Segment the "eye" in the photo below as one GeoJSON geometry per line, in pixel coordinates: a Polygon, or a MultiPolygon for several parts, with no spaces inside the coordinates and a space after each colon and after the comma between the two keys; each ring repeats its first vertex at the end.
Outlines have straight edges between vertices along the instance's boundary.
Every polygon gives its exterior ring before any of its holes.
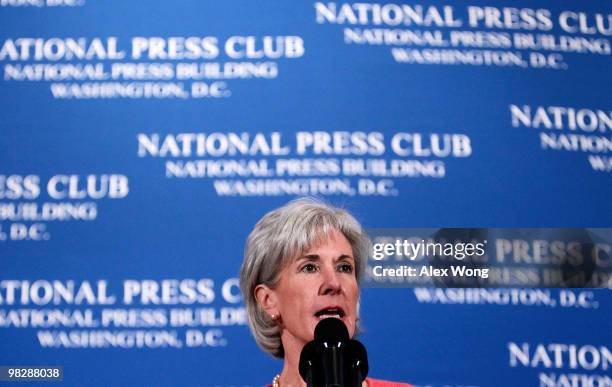
{"type": "Polygon", "coordinates": [[[338,266],[338,270],[339,272],[348,273],[352,273],[353,271],[353,266],[349,263],[342,263],[338,266]]]}
{"type": "Polygon", "coordinates": [[[318,268],[317,267],[316,265],[312,263],[308,263],[302,267],[301,271],[307,273],[312,273],[316,272],[318,268]]]}

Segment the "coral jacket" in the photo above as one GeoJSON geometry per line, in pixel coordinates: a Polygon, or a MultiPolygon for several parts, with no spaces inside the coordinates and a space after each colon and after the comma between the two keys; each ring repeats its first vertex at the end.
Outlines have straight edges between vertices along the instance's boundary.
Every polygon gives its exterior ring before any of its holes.
{"type": "MultiPolygon", "coordinates": [[[[369,387],[413,387],[411,384],[394,382],[375,379],[370,378],[366,378],[367,383],[369,387]]],[[[271,386],[273,385],[269,384],[265,387],[273,387],[271,386]]]]}

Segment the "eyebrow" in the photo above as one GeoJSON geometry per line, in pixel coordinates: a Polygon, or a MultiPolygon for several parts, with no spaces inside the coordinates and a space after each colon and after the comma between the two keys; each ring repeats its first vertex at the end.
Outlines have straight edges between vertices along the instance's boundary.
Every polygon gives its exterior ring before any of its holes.
{"type": "MultiPolygon", "coordinates": [[[[305,254],[307,255],[303,255],[296,260],[298,261],[302,260],[315,261],[320,260],[320,256],[317,254],[305,254]]],[[[354,261],[354,257],[351,255],[345,254],[342,254],[334,259],[335,262],[350,260],[354,261]]]]}

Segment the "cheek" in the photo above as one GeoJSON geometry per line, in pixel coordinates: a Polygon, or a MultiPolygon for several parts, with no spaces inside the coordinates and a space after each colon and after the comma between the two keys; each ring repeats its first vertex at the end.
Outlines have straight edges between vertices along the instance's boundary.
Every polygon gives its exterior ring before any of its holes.
{"type": "Polygon", "coordinates": [[[360,294],[359,288],[356,283],[352,283],[347,293],[348,299],[351,310],[352,317],[349,322],[351,326],[346,328],[350,329],[349,330],[349,335],[352,337],[355,333],[357,324],[358,312],[359,312],[358,307],[359,296],[360,294]]]}
{"type": "MultiPolygon", "coordinates": [[[[313,297],[309,295],[302,292],[294,292],[284,299],[286,309],[289,313],[294,321],[291,322],[295,325],[302,325],[310,320],[311,314],[311,310],[313,309],[314,301],[313,297]]],[[[304,288],[309,289],[305,285],[304,288]]]]}
{"type": "Polygon", "coordinates": [[[351,304],[356,314],[357,310],[357,304],[359,300],[360,293],[360,289],[356,283],[354,283],[348,288],[351,289],[347,292],[350,304],[351,304]]]}

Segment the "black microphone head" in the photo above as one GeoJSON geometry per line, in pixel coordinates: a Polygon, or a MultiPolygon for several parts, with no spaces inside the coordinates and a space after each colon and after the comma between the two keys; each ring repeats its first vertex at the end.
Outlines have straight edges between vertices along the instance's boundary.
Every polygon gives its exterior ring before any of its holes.
{"type": "Polygon", "coordinates": [[[345,324],[340,319],[334,318],[325,318],[319,322],[315,328],[314,335],[315,340],[320,342],[333,340],[334,341],[344,341],[349,340],[348,330],[345,324]]]}
{"type": "Polygon", "coordinates": [[[351,340],[348,344],[348,348],[352,355],[354,363],[353,366],[359,368],[361,376],[365,379],[368,374],[369,370],[369,365],[367,356],[367,352],[363,344],[356,340],[351,340]]]}
{"type": "Polygon", "coordinates": [[[303,379],[307,384],[312,384],[313,380],[312,379],[313,375],[312,374],[314,362],[315,360],[317,343],[315,341],[311,341],[305,345],[301,352],[299,362],[299,372],[303,379]]]}

